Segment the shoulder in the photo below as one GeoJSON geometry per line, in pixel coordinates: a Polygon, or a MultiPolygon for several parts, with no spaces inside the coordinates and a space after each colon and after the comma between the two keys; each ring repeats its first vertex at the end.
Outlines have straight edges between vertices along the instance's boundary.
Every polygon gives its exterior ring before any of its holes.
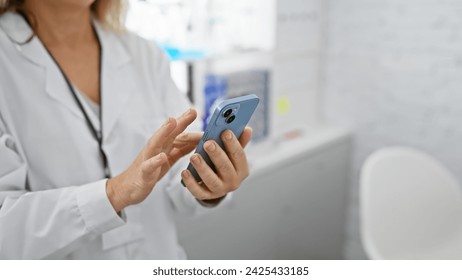
{"type": "Polygon", "coordinates": [[[147,40],[141,37],[133,32],[129,31],[124,31],[120,33],[115,33],[126,46],[130,49],[146,52],[154,52],[151,54],[159,55],[163,55],[163,51],[162,50],[155,42],[147,40]]]}
{"type": "MultiPolygon", "coordinates": [[[[5,54],[12,51],[15,47],[17,45],[21,43],[26,42],[32,37],[33,33],[29,26],[27,24],[22,17],[15,13],[9,12],[0,15],[0,52],[5,54]]],[[[7,54],[11,56],[11,53],[7,54]]]]}
{"type": "Polygon", "coordinates": [[[155,42],[147,40],[130,31],[125,31],[120,33],[114,33],[114,35],[123,46],[126,50],[135,63],[149,65],[153,70],[158,71],[168,65],[169,60],[166,54],[155,42]]]}

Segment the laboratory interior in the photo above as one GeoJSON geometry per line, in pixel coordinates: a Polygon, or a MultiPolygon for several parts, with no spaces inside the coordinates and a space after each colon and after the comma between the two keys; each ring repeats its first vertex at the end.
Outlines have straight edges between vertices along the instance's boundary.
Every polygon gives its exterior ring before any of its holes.
{"type": "Polygon", "coordinates": [[[462,2],[442,0],[199,0],[129,0],[126,18],[126,28],[162,47],[171,60],[171,74],[178,88],[192,101],[204,123],[219,101],[252,93],[260,97],[260,104],[250,122],[255,137],[247,148],[251,175],[234,194],[230,204],[197,219],[177,217],[180,242],[190,259],[462,259],[462,149],[457,148],[462,141],[462,2]]]}

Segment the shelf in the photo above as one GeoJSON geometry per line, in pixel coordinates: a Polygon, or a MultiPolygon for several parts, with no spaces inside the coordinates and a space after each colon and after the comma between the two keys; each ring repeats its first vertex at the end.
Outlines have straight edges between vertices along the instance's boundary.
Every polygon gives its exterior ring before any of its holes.
{"type": "Polygon", "coordinates": [[[227,52],[217,53],[209,53],[203,52],[200,56],[199,51],[195,50],[191,52],[196,52],[192,55],[188,55],[186,50],[186,55],[182,54],[174,58],[174,61],[178,61],[185,62],[189,63],[199,61],[210,61],[241,58],[257,56],[267,56],[272,55],[273,52],[269,50],[257,50],[252,49],[252,50],[231,51],[227,52]]]}

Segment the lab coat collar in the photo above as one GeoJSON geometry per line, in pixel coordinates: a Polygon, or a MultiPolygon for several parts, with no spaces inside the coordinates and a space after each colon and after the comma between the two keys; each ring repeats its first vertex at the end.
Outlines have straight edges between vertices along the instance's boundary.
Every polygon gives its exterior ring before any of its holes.
{"type": "Polygon", "coordinates": [[[45,57],[42,53],[44,49],[37,45],[41,44],[38,39],[34,36],[31,41],[30,39],[33,35],[33,31],[28,24],[21,15],[11,12],[7,12],[0,17],[0,27],[2,28],[6,35],[14,44],[17,50],[22,54],[30,61],[35,64],[41,66],[45,66],[46,62],[45,57]]]}
{"type": "MultiPolygon", "coordinates": [[[[133,70],[128,67],[132,61],[131,57],[127,50],[116,33],[107,30],[94,19],[93,24],[100,41],[102,51],[101,80],[102,115],[104,139],[108,136],[115,124],[119,116],[124,110],[129,100],[130,95],[134,90],[135,86],[133,70]]],[[[8,37],[15,45],[18,51],[27,59],[34,64],[43,67],[46,71],[46,90],[50,97],[56,100],[77,116],[83,119],[84,117],[72,96],[67,85],[58,68],[36,35],[30,42],[26,43],[33,33],[30,27],[21,15],[12,12],[8,12],[0,17],[0,26],[4,31],[8,37]]]]}

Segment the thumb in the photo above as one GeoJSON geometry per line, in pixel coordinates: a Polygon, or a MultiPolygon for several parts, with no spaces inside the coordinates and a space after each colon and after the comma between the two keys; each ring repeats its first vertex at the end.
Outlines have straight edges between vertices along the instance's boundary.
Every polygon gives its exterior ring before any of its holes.
{"type": "Polygon", "coordinates": [[[167,157],[165,153],[161,153],[147,160],[142,163],[141,168],[142,177],[145,182],[150,182],[155,180],[159,177],[161,170],[162,165],[166,163],[167,161],[167,157]]]}

